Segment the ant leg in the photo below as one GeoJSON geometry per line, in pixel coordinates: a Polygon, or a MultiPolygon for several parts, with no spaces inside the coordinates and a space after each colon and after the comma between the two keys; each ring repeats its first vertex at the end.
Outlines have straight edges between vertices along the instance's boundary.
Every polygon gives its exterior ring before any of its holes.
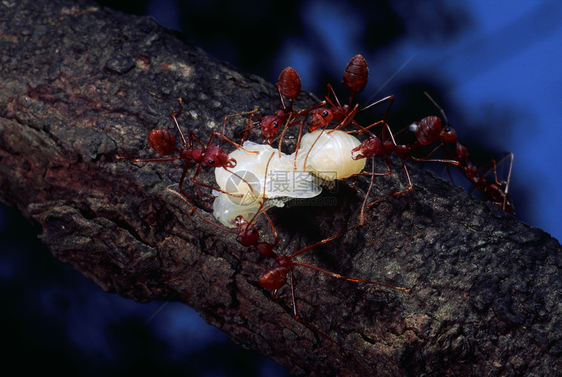
{"type": "MultiPolygon", "coordinates": [[[[503,198],[502,205],[502,209],[506,210],[508,206],[508,191],[511,178],[512,169],[514,157],[514,153],[509,153],[496,163],[494,159],[490,161],[478,169],[478,171],[482,170],[486,166],[491,163],[493,164],[493,168],[489,170],[484,174],[483,173],[482,178],[486,178],[493,170],[495,183],[499,186],[497,189],[501,191],[503,198]],[[497,174],[497,166],[501,165],[506,159],[510,159],[507,176],[506,180],[499,181],[497,174]],[[505,189],[498,188],[505,185],[505,189]]],[[[509,203],[509,207],[512,208],[512,203],[509,203]]],[[[508,212],[512,212],[511,208],[508,212]]]]}
{"type": "MultiPolygon", "coordinates": [[[[196,171],[193,178],[193,182],[199,185],[228,195],[234,197],[239,198],[243,198],[246,196],[243,194],[238,194],[230,193],[219,188],[211,186],[199,181],[196,179],[198,176],[201,170],[202,163],[200,163],[197,170],[196,171]]],[[[242,182],[244,182],[250,189],[249,193],[250,192],[253,196],[254,194],[254,189],[251,184],[244,179],[244,178],[228,169],[223,167],[226,170],[234,176],[238,178],[242,182]]]]}
{"type": "Polygon", "coordinates": [[[195,211],[195,207],[193,203],[193,199],[184,191],[183,186],[183,182],[185,178],[188,168],[188,164],[186,163],[182,172],[182,173],[179,184],[179,189],[182,194],[187,198],[188,198],[191,205],[191,209],[189,213],[190,216],[195,211]]]}
{"type": "Polygon", "coordinates": [[[389,102],[384,114],[383,121],[384,119],[385,121],[389,111],[394,99],[394,95],[390,95],[367,106],[359,110],[359,112],[364,112],[385,102],[389,102]]]}
{"type": "MultiPolygon", "coordinates": [[[[293,114],[290,114],[287,119],[283,128],[283,130],[279,138],[278,145],[279,158],[281,158],[281,153],[282,142],[284,138],[284,136],[288,128],[293,126],[297,124],[291,124],[293,120],[292,115],[293,114]]],[[[301,126],[301,131],[302,129],[302,124],[301,126]]]]}
{"type": "MultiPolygon", "coordinates": [[[[240,144],[242,144],[246,141],[248,136],[251,129],[259,127],[260,123],[263,118],[263,117],[257,114],[252,113],[249,118],[245,129],[243,137],[241,139],[240,144]],[[253,121],[254,116],[255,117],[259,118],[259,122],[253,122],[253,121]]],[[[240,131],[239,133],[239,134],[243,131],[240,131]]]]}
{"type": "Polygon", "coordinates": [[[298,118],[302,116],[308,116],[309,113],[314,110],[318,108],[324,107],[326,105],[326,101],[322,101],[306,109],[301,110],[298,112],[294,114],[294,119],[298,118]]]}
{"type": "Polygon", "coordinates": [[[413,185],[407,168],[404,159],[402,162],[404,171],[407,178],[408,184],[408,189],[397,192],[390,194],[371,203],[369,205],[367,208],[369,209],[375,204],[387,198],[394,196],[400,195],[408,192],[412,190],[413,189],[413,185]]]}
{"type": "Polygon", "coordinates": [[[282,110],[285,111],[288,109],[292,112],[292,103],[293,103],[292,99],[289,99],[289,107],[286,106],[284,101],[280,85],[278,84],[280,83],[276,83],[275,85],[277,89],[278,94],[280,103],[282,107],[282,110]]]}
{"type": "Polygon", "coordinates": [[[322,134],[325,130],[327,126],[328,125],[324,126],[318,136],[315,140],[311,145],[305,157],[303,165],[303,171],[306,171],[307,162],[310,154],[318,140],[319,140],[322,134]]]}
{"type": "Polygon", "coordinates": [[[350,228],[340,232],[335,235],[328,238],[320,241],[312,245],[298,251],[287,257],[290,259],[292,259],[297,256],[309,251],[337,238],[348,232],[353,230],[361,226],[363,224],[358,224],[350,228]]]}
{"type": "Polygon", "coordinates": [[[193,149],[193,140],[197,141],[204,150],[205,146],[200,140],[193,132],[194,131],[190,131],[189,134],[189,144],[188,149],[193,149]]]}
{"type": "Polygon", "coordinates": [[[374,158],[372,162],[371,177],[370,184],[368,189],[365,195],[365,198],[361,207],[360,216],[360,225],[364,225],[365,223],[365,217],[364,215],[365,211],[365,207],[371,190],[374,182],[375,171],[374,170],[374,158]]]}
{"type": "Polygon", "coordinates": [[[408,130],[409,132],[413,132],[413,127],[416,127],[418,122],[413,122],[413,123],[403,128],[397,132],[394,133],[394,136],[398,136],[399,135],[405,131],[408,130]]]}
{"type": "Polygon", "coordinates": [[[181,159],[181,156],[170,157],[166,158],[141,158],[129,157],[118,156],[114,157],[118,160],[121,160],[126,159],[131,160],[134,162],[144,162],[163,161],[172,161],[176,160],[181,159]]]}
{"type": "Polygon", "coordinates": [[[304,128],[304,122],[307,120],[303,121],[300,121],[295,124],[295,125],[299,123],[300,123],[299,132],[295,148],[294,166],[294,170],[297,170],[297,160],[298,152],[300,148],[300,144],[302,136],[303,126],[304,128]]]}
{"type": "Polygon", "coordinates": [[[486,173],[482,175],[482,178],[486,178],[493,170],[494,175],[494,179],[496,184],[501,185],[507,184],[508,186],[511,177],[512,165],[513,165],[514,153],[510,153],[497,162],[493,159],[489,161],[483,165],[477,170],[478,172],[491,163],[494,166],[486,172],[486,173]],[[497,173],[497,166],[500,166],[506,159],[510,159],[508,171],[508,176],[506,180],[499,181],[497,173]]]}
{"type": "Polygon", "coordinates": [[[352,124],[358,128],[358,130],[348,131],[346,131],[346,133],[351,134],[356,134],[360,135],[364,133],[370,136],[371,137],[375,137],[375,136],[372,132],[368,131],[371,128],[378,125],[382,124],[386,124],[383,120],[379,120],[365,127],[361,126],[359,123],[355,122],[352,124]]]}
{"type": "Polygon", "coordinates": [[[353,282],[363,283],[375,285],[384,287],[403,291],[407,293],[411,293],[411,289],[400,287],[388,285],[381,283],[366,280],[358,279],[347,277],[331,272],[310,264],[302,262],[291,262],[292,264],[309,268],[320,272],[328,275],[335,278],[353,282]]]}
{"type": "MultiPolygon", "coordinates": [[[[392,174],[392,170],[389,163],[387,159],[385,159],[386,164],[388,171],[384,173],[375,172],[375,162],[373,157],[372,160],[372,168],[370,173],[364,172],[360,173],[360,175],[370,175],[371,177],[370,184],[368,189],[365,195],[365,198],[362,205],[360,215],[360,224],[363,225],[365,224],[365,209],[369,196],[371,190],[374,182],[374,176],[386,176],[392,174]]],[[[367,211],[371,207],[372,203],[367,207],[367,211]]]]}
{"type": "Polygon", "coordinates": [[[179,193],[171,189],[167,188],[165,190],[177,196],[181,199],[187,203],[191,205],[192,208],[189,213],[190,216],[193,212],[197,213],[202,220],[209,224],[217,227],[225,231],[232,233],[237,233],[232,230],[224,227],[223,227],[208,220],[198,211],[196,210],[191,198],[182,190],[183,197],[180,193],[179,193]]]}
{"type": "MultiPolygon", "coordinates": [[[[184,146],[185,147],[188,145],[185,138],[183,133],[180,128],[176,117],[182,112],[183,108],[183,101],[181,97],[178,100],[180,107],[178,111],[174,112],[171,116],[174,122],[181,139],[184,146]]],[[[191,149],[192,145],[190,145],[191,149]]]]}
{"type": "Polygon", "coordinates": [[[248,153],[253,154],[259,154],[259,152],[257,151],[250,151],[244,148],[239,144],[231,140],[225,136],[217,132],[213,132],[211,136],[207,145],[207,149],[212,143],[212,141],[215,136],[217,136],[224,140],[225,140],[234,146],[238,149],[241,149],[248,153]]]}
{"type": "Polygon", "coordinates": [[[504,200],[502,208],[506,211],[506,207],[508,195],[508,191],[511,178],[512,169],[514,157],[514,153],[509,153],[508,155],[501,160],[498,164],[500,163],[506,158],[510,157],[510,160],[508,174],[504,192],[505,196],[504,195],[504,200]]]}
{"type": "Polygon", "coordinates": [[[309,113],[313,110],[320,107],[324,106],[326,104],[326,100],[319,103],[310,107],[310,108],[302,110],[296,113],[290,115],[280,136],[279,141],[278,147],[279,151],[279,155],[281,158],[281,147],[284,136],[288,128],[296,126],[300,124],[299,133],[296,144],[295,149],[294,169],[297,170],[296,162],[298,151],[300,147],[300,143],[302,136],[303,127],[307,120],[309,113]],[[293,121],[302,116],[305,116],[305,119],[300,121],[293,121]]]}
{"type": "Polygon", "coordinates": [[[372,159],[372,172],[362,172],[358,174],[361,175],[380,176],[384,176],[391,175],[392,173],[392,169],[389,162],[387,158],[385,158],[385,163],[388,171],[383,173],[379,172],[374,172],[374,162],[375,164],[374,157],[370,159],[372,159]]]}
{"type": "Polygon", "coordinates": [[[424,91],[424,95],[426,95],[431,102],[439,109],[445,121],[445,124],[448,124],[448,121],[445,112],[437,103],[426,91],[424,91]]]}
{"type": "Polygon", "coordinates": [[[357,104],[335,128],[329,131],[329,133],[333,132],[334,131],[347,126],[351,123],[361,128],[361,127],[354,119],[355,114],[358,112],[358,107],[359,105],[357,104]]]}
{"type": "Polygon", "coordinates": [[[327,86],[328,90],[328,94],[325,97],[326,101],[333,107],[342,107],[338,98],[335,92],[330,83],[328,83],[327,86]],[[332,95],[335,101],[335,105],[329,98],[330,94],[332,95]]]}
{"type": "MultiPolygon", "coordinates": [[[[291,269],[290,285],[293,310],[294,317],[296,321],[297,321],[308,328],[313,331],[335,344],[339,347],[343,355],[347,357],[347,355],[344,350],[341,344],[337,342],[328,335],[318,329],[314,326],[302,320],[299,315],[298,312],[296,301],[294,274],[291,269]]],[[[296,263],[295,261],[291,263],[296,263]]]]}
{"type": "Polygon", "coordinates": [[[262,204],[262,211],[264,215],[269,223],[274,233],[275,240],[274,241],[273,245],[276,246],[279,242],[278,234],[275,228],[271,219],[267,214],[265,210],[264,208],[263,210],[263,202],[262,204]]]}
{"type": "MultiPolygon", "coordinates": [[[[228,118],[236,116],[239,116],[251,114],[250,119],[251,121],[252,117],[258,109],[257,106],[254,110],[247,112],[234,114],[225,116],[223,120],[221,132],[221,135],[224,135],[226,122],[228,118]]],[[[220,146],[222,149],[222,140],[220,146]]],[[[246,136],[246,132],[245,135],[243,136],[246,136]]]]}

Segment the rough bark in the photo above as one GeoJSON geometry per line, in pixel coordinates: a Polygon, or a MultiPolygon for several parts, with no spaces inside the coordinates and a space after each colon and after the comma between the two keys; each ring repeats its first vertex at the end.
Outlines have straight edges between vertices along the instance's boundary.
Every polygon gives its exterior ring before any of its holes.
{"type": "MultiPolygon", "coordinates": [[[[0,2],[0,198],[43,225],[42,239],[56,257],[68,263],[108,291],[140,301],[162,300],[174,295],[242,346],[257,350],[290,369],[294,375],[392,376],[539,375],[562,373],[561,245],[543,231],[523,224],[494,205],[477,200],[454,185],[416,167],[410,167],[414,191],[383,201],[368,213],[368,224],[302,256],[301,260],[349,276],[412,288],[411,295],[375,286],[345,282],[301,267],[296,273],[298,305],[302,318],[336,340],[344,350],[294,320],[290,300],[272,301],[271,294],[256,283],[260,275],[275,264],[236,244],[235,236],[187,214],[188,206],[164,188],[177,188],[182,163],[136,163],[115,160],[116,155],[153,157],[145,137],[152,128],[172,127],[170,114],[177,109],[178,96],[187,103],[179,123],[205,140],[225,116],[259,107],[261,115],[273,112],[279,103],[273,85],[209,57],[201,50],[184,42],[150,18],[128,16],[98,7],[87,1],[7,1],[0,2]]],[[[319,206],[309,202],[270,212],[281,241],[277,249],[288,254],[354,225],[368,180],[356,179],[356,189],[346,182],[321,197],[329,205],[319,206]]],[[[211,220],[212,193],[202,187],[188,183],[188,190],[207,219],[211,220]]],[[[398,165],[395,175],[376,178],[376,196],[395,190],[405,182],[398,165]]],[[[305,107],[315,99],[303,94],[297,103],[305,107]]],[[[228,127],[227,135],[234,137],[241,120],[228,127]]],[[[210,169],[203,168],[202,179],[212,183],[210,169]]],[[[272,233],[261,219],[262,233],[271,240],[272,233]]]]}

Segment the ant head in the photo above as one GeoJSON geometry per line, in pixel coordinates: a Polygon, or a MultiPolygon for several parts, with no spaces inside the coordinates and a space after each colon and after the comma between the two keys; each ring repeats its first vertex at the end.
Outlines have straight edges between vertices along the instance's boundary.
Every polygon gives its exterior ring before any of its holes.
{"type": "Polygon", "coordinates": [[[269,116],[265,116],[261,122],[261,126],[263,142],[267,142],[268,144],[272,144],[273,139],[277,134],[280,128],[281,123],[281,119],[277,116],[271,115],[267,115],[269,116]]]}
{"type": "Polygon", "coordinates": [[[493,183],[488,185],[484,188],[483,193],[487,200],[501,206],[504,210],[510,214],[514,214],[514,209],[512,200],[506,192],[496,184],[493,183]]]}
{"type": "Polygon", "coordinates": [[[484,188],[484,195],[487,199],[488,200],[495,203],[502,203],[503,205],[503,200],[505,195],[502,189],[497,185],[493,183],[488,185],[484,188]]]}
{"type": "Polygon", "coordinates": [[[371,158],[381,154],[384,152],[383,145],[381,141],[378,137],[374,137],[366,140],[357,147],[352,150],[351,155],[353,160],[358,160],[362,158],[371,158]]]}
{"type": "Polygon", "coordinates": [[[440,134],[440,138],[444,143],[451,144],[457,143],[457,134],[455,130],[451,127],[449,126],[445,126],[447,127],[443,128],[440,134]]]}
{"type": "Polygon", "coordinates": [[[312,132],[320,128],[328,125],[332,121],[334,116],[332,110],[328,108],[320,108],[312,112],[312,119],[310,123],[308,128],[308,132],[312,132]]]}
{"type": "Polygon", "coordinates": [[[148,140],[150,145],[158,154],[163,155],[169,155],[173,153],[176,149],[176,139],[174,135],[169,130],[163,129],[155,129],[151,130],[148,136],[148,140]]]}
{"type": "Polygon", "coordinates": [[[259,233],[255,227],[241,216],[236,216],[235,223],[238,229],[238,233],[237,240],[242,246],[246,247],[250,247],[254,246],[258,243],[259,239],[259,233]]]}
{"type": "Polygon", "coordinates": [[[228,154],[218,146],[209,146],[205,151],[203,155],[203,161],[206,165],[217,168],[219,167],[232,168],[236,166],[236,160],[228,156],[228,154]]]}

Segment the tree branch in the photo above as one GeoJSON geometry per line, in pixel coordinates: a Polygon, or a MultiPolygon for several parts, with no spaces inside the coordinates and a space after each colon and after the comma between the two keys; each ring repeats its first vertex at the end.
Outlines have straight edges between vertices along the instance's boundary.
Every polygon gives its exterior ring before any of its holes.
{"type": "MultiPolygon", "coordinates": [[[[527,226],[494,205],[480,201],[430,173],[410,166],[414,191],[385,200],[368,212],[368,224],[302,256],[303,261],[348,276],[412,288],[412,294],[334,279],[306,268],[296,269],[298,305],[300,317],[340,343],[346,352],[294,320],[290,300],[276,300],[256,283],[261,274],[275,265],[236,243],[235,236],[187,214],[189,206],[164,188],[177,188],[182,163],[136,163],[116,160],[115,155],[153,157],[145,137],[152,128],[172,126],[170,114],[177,110],[177,98],[182,97],[186,104],[179,123],[202,138],[219,129],[223,116],[259,108],[261,114],[271,114],[279,104],[274,86],[214,59],[196,47],[183,42],[149,18],[122,15],[89,2],[60,0],[44,2],[1,2],[0,39],[2,71],[0,78],[0,183],[2,199],[43,225],[42,239],[57,258],[69,263],[104,289],[139,301],[164,300],[173,294],[238,343],[262,353],[290,369],[293,374],[362,376],[371,375],[543,375],[562,370],[561,281],[561,245],[541,230],[527,226]]],[[[356,190],[347,181],[322,196],[325,206],[312,201],[270,211],[280,239],[279,252],[291,253],[355,225],[368,179],[355,179],[356,190]]],[[[209,190],[189,183],[185,183],[203,216],[212,221],[210,211],[213,198],[209,190]]],[[[393,176],[375,178],[377,196],[396,191],[406,183],[397,164],[393,176]]],[[[234,139],[244,120],[233,121],[226,134],[234,139]]],[[[296,102],[305,108],[316,100],[304,94],[296,102]]],[[[273,237],[263,218],[259,223],[264,237],[273,237]]],[[[212,170],[203,168],[202,179],[212,184],[212,170]]]]}

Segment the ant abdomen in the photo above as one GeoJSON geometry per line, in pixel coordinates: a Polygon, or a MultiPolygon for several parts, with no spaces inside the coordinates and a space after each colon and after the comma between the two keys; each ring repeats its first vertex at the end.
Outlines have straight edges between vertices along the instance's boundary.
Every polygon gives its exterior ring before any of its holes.
{"type": "Polygon", "coordinates": [[[163,155],[169,155],[176,151],[176,139],[172,132],[168,130],[164,129],[155,129],[151,130],[148,136],[148,140],[150,145],[158,154],[163,155]]]}
{"type": "Polygon", "coordinates": [[[415,135],[418,142],[422,145],[428,145],[438,139],[442,129],[441,119],[435,116],[429,116],[422,119],[417,126],[415,131],[415,135]]]}
{"type": "Polygon", "coordinates": [[[286,281],[287,275],[290,270],[288,267],[279,266],[267,272],[262,275],[259,280],[259,284],[264,288],[270,290],[276,290],[280,288],[284,285],[286,281]]]}
{"type": "Polygon", "coordinates": [[[368,69],[366,61],[362,55],[358,54],[352,58],[348,64],[345,69],[342,83],[345,88],[353,94],[357,94],[363,91],[367,83],[368,77],[368,69]]]}
{"type": "Polygon", "coordinates": [[[286,67],[281,73],[278,79],[278,88],[282,95],[292,100],[296,98],[300,94],[302,86],[301,79],[297,71],[290,67],[286,67]]]}

